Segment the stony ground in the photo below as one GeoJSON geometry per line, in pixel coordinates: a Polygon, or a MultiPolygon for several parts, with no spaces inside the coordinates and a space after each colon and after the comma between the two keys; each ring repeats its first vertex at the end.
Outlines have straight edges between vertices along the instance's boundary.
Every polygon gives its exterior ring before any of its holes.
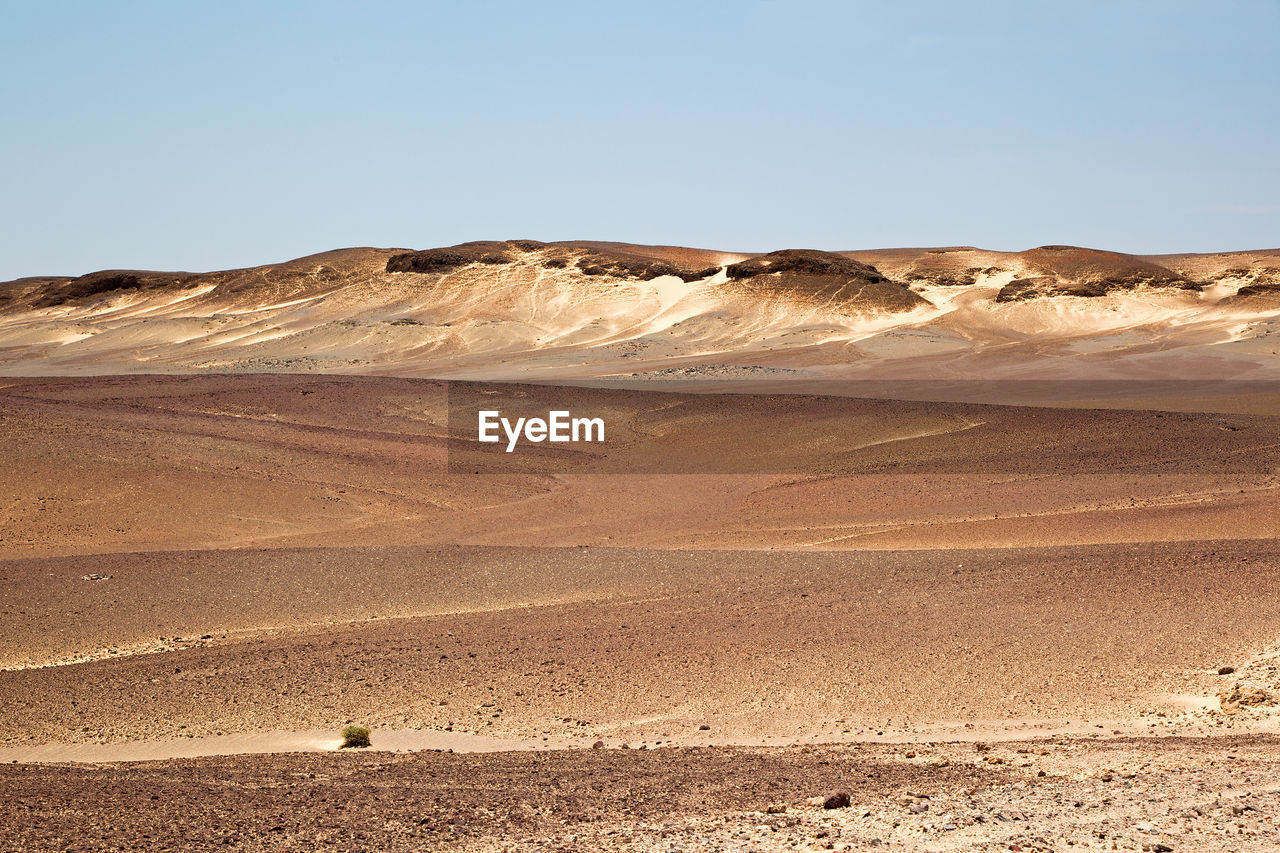
{"type": "Polygon", "coordinates": [[[436,752],[262,755],[109,765],[4,765],[0,770],[0,831],[7,851],[242,849],[246,850],[703,851],[843,850],[962,851],[1256,851],[1280,848],[1280,739],[1228,736],[1215,738],[1086,739],[988,744],[971,743],[755,749],[714,748],[585,750],[467,755],[436,752]],[[847,792],[849,806],[824,809],[824,799],[834,792],[847,792]]]}

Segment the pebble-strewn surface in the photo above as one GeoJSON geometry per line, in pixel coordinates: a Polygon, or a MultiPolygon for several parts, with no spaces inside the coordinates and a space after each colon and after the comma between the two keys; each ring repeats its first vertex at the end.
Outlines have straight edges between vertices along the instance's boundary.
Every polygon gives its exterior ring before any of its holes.
{"type": "Polygon", "coordinates": [[[1280,840],[1280,740],[1258,737],[1172,738],[901,746],[807,747],[755,750],[723,748],[585,750],[467,755],[436,752],[250,756],[114,765],[4,765],[0,770],[0,833],[11,850],[260,849],[550,851],[763,851],[776,850],[1035,851],[1055,850],[1246,851],[1276,849],[1280,840]],[[843,789],[851,805],[825,810],[822,797],[843,789]]]}

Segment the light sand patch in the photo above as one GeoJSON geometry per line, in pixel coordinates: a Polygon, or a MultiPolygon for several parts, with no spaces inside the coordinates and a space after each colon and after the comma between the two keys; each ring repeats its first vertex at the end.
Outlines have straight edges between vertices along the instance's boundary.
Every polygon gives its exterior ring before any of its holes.
{"type": "MultiPolygon", "coordinates": [[[[272,731],[114,743],[50,743],[30,746],[0,747],[0,763],[103,763],[165,760],[209,756],[321,752],[341,752],[342,738],[333,731],[307,730],[303,731],[272,731]]],[[[428,730],[395,730],[373,729],[369,751],[404,751],[435,750],[468,753],[553,748],[549,742],[488,737],[471,733],[428,730]]]]}

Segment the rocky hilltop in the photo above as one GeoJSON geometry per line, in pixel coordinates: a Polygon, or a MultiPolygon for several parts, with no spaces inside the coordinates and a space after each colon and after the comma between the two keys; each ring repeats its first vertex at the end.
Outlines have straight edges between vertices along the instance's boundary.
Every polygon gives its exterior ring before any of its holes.
{"type": "Polygon", "coordinates": [[[1054,295],[1101,296],[1114,291],[1146,287],[1197,290],[1201,285],[1163,266],[1130,255],[1066,246],[1044,246],[1021,254],[1022,269],[1020,276],[1005,286],[997,297],[1000,302],[1054,295]]]}
{"type": "Polygon", "coordinates": [[[831,305],[856,305],[869,304],[888,311],[904,311],[931,304],[902,283],[891,281],[875,267],[835,253],[811,250],[784,250],[750,258],[728,266],[725,271],[729,281],[747,291],[763,296],[797,296],[831,305]]]}
{"type": "Polygon", "coordinates": [[[285,296],[343,284],[381,272],[440,275],[471,267],[496,271],[517,265],[595,279],[645,282],[670,275],[687,283],[710,279],[724,269],[730,287],[764,297],[788,296],[821,302],[887,310],[911,310],[927,302],[916,291],[924,285],[963,287],[1004,273],[1011,277],[996,297],[1001,302],[1060,296],[1092,297],[1145,287],[1195,291],[1224,282],[1239,283],[1239,296],[1273,294],[1280,290],[1280,250],[1202,255],[1139,256],[1071,246],[1049,245],[1021,252],[998,252],[968,247],[843,251],[787,249],[761,254],[730,253],[686,248],[583,241],[548,243],[532,240],[476,241],[427,250],[359,249],[337,250],[268,266],[202,273],[104,269],[79,276],[40,276],[0,282],[0,310],[50,307],[119,294],[210,287],[224,295],[252,291],[260,295],[285,296]]]}
{"type": "Polygon", "coordinates": [[[1000,252],[968,247],[874,250],[846,252],[845,256],[871,263],[893,278],[912,285],[971,286],[983,279],[1003,275],[1009,279],[996,298],[1002,302],[1061,296],[1097,297],[1113,293],[1146,288],[1197,291],[1222,283],[1239,286],[1244,296],[1265,292],[1268,282],[1280,280],[1280,250],[1194,255],[1141,256],[1065,245],[1048,245],[1021,252],[1000,252]]]}
{"type": "Polygon", "coordinates": [[[547,244],[530,240],[508,241],[478,241],[450,247],[398,253],[388,260],[386,269],[388,273],[407,272],[426,273],[443,272],[474,264],[498,266],[524,262],[549,270],[575,270],[586,276],[601,276],[627,280],[648,281],[669,274],[688,282],[713,276],[719,270],[718,266],[686,267],[662,258],[658,255],[557,244],[547,244]]]}

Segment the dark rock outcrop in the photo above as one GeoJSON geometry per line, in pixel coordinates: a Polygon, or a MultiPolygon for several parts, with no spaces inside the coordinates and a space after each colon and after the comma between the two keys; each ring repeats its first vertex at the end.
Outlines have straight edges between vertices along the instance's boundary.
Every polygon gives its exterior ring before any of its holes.
{"type": "Polygon", "coordinates": [[[971,286],[976,283],[978,274],[985,272],[982,268],[969,268],[962,271],[954,272],[935,272],[913,271],[901,276],[905,281],[914,283],[918,282],[940,286],[971,286]]]}
{"type": "Polygon", "coordinates": [[[781,250],[751,258],[728,266],[726,271],[730,279],[748,279],[762,275],[788,273],[821,276],[831,275],[851,278],[858,277],[869,282],[889,281],[874,267],[835,253],[817,250],[781,250]]]}
{"type": "Polygon", "coordinates": [[[149,290],[182,285],[196,276],[186,273],[162,273],[138,271],[105,270],[84,275],[67,281],[59,287],[47,292],[33,302],[33,307],[40,308],[57,306],[68,302],[118,291],[130,291],[149,290]]]}
{"type": "Polygon", "coordinates": [[[1050,245],[1020,253],[1019,257],[1024,265],[1024,274],[1001,289],[996,302],[1010,302],[1046,296],[1068,296],[1097,297],[1113,292],[1149,287],[1197,290],[1201,285],[1164,266],[1130,255],[1071,246],[1050,245]]]}
{"type": "Polygon", "coordinates": [[[876,308],[894,311],[908,310],[929,303],[904,284],[892,281],[874,267],[835,253],[813,250],[781,250],[729,265],[726,270],[730,283],[760,294],[787,295],[801,297],[811,301],[854,308],[876,308]]]}
{"type": "Polygon", "coordinates": [[[582,250],[564,245],[554,246],[532,240],[484,241],[460,244],[456,246],[400,253],[388,258],[386,272],[444,273],[471,264],[502,265],[524,259],[548,269],[564,269],[573,264],[583,275],[646,281],[665,275],[675,275],[687,282],[715,275],[717,267],[690,269],[665,260],[622,253],[588,249],[582,250]]]}
{"type": "Polygon", "coordinates": [[[1026,300],[1044,296],[1064,295],[1090,297],[1103,296],[1109,291],[1101,283],[1062,281],[1052,276],[1038,276],[1029,278],[1015,279],[1000,289],[995,302],[1002,303],[1026,300]]]}
{"type": "Polygon", "coordinates": [[[233,295],[268,300],[284,300],[339,288],[350,282],[365,280],[371,275],[380,275],[392,250],[368,248],[350,248],[330,251],[270,265],[199,273],[140,270],[104,270],[77,277],[63,276],[30,277],[0,283],[0,301],[7,310],[41,309],[76,303],[84,304],[117,294],[177,292],[197,287],[210,288],[212,298],[233,295]]]}
{"type": "Polygon", "coordinates": [[[1243,296],[1280,295],[1280,269],[1270,268],[1264,268],[1257,271],[1250,283],[1243,286],[1237,291],[1237,296],[1243,296]]]}
{"type": "Polygon", "coordinates": [[[545,248],[545,244],[523,240],[519,241],[478,241],[460,244],[455,246],[400,253],[387,258],[386,272],[442,273],[475,263],[497,265],[509,263],[516,259],[518,252],[545,248]]]}
{"type": "Polygon", "coordinates": [[[1245,297],[1252,296],[1272,295],[1270,296],[1280,295],[1280,282],[1272,282],[1268,283],[1254,283],[1240,288],[1236,295],[1245,297]]]}
{"type": "Polygon", "coordinates": [[[686,269],[665,261],[625,257],[611,257],[596,252],[580,258],[576,266],[585,274],[591,276],[607,275],[617,278],[647,281],[665,275],[674,275],[687,282],[698,280],[714,275],[720,268],[686,269]]]}

